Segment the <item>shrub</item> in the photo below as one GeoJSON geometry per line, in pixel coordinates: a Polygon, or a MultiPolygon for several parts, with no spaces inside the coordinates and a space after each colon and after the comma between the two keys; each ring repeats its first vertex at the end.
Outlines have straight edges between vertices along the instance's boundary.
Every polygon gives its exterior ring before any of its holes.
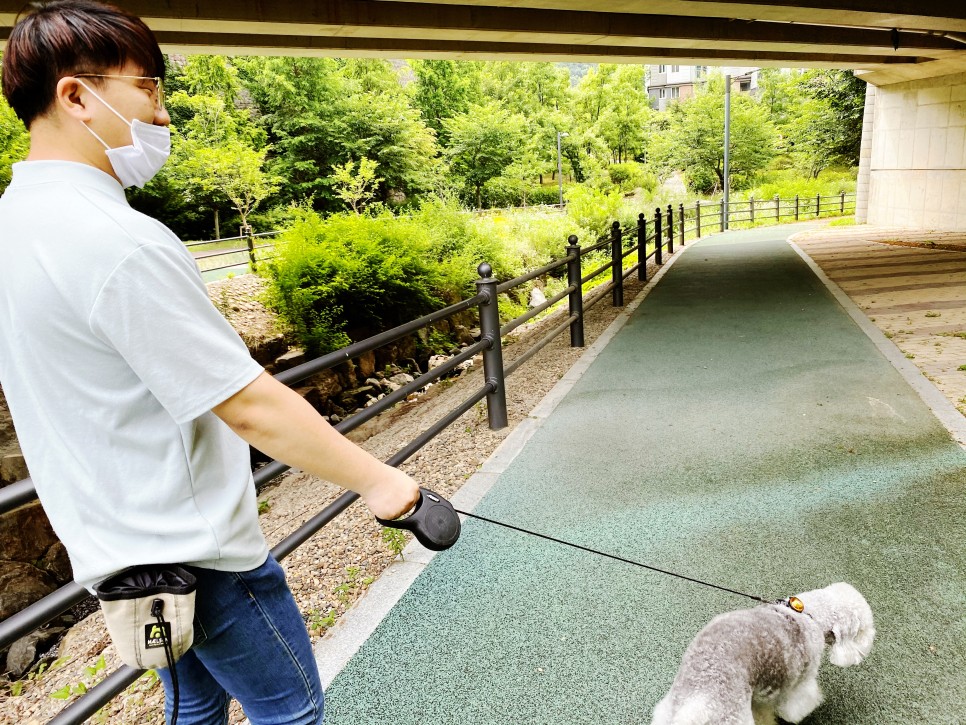
{"type": "Polygon", "coordinates": [[[574,186],[569,189],[566,195],[568,216],[578,225],[585,228],[596,237],[603,235],[617,217],[622,201],[622,196],[619,190],[603,191],[584,186],[574,186]]]}
{"type": "Polygon", "coordinates": [[[431,261],[431,240],[426,230],[412,221],[384,214],[377,217],[341,214],[323,220],[311,210],[300,210],[296,223],[278,239],[279,256],[269,267],[269,301],[295,330],[309,354],[320,354],[347,344],[349,335],[358,339],[425,314],[442,305],[438,295],[440,272],[431,261]]]}

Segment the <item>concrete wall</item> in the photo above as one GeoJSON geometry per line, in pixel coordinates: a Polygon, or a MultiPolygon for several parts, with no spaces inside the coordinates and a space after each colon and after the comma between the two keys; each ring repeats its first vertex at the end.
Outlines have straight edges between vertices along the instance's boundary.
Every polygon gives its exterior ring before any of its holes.
{"type": "Polygon", "coordinates": [[[869,182],[868,223],[876,225],[966,232],[966,72],[942,77],[877,86],[875,93],[869,182]]]}

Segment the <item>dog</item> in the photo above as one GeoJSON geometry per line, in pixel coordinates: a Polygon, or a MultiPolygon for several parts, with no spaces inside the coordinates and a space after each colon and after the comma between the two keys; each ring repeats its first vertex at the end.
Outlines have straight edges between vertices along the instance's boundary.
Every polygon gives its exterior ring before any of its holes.
{"type": "Polygon", "coordinates": [[[830,645],[829,662],[842,668],[860,663],[870,653],[875,633],[871,609],[861,594],[849,584],[841,582],[778,602],[723,614],[712,619],[697,635],[685,652],[681,666],[668,693],[654,709],[651,725],[775,725],[777,716],[790,723],[798,723],[822,703],[823,697],[816,679],[826,643],[830,645]]]}

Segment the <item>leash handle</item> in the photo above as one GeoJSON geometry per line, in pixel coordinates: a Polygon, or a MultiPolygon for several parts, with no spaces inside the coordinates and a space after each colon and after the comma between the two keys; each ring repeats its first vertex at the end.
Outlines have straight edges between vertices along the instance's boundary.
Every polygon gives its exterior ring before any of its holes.
{"type": "Polygon", "coordinates": [[[420,497],[411,514],[403,519],[388,520],[376,517],[377,522],[387,527],[411,531],[420,543],[429,550],[440,551],[450,548],[458,540],[461,530],[460,520],[451,503],[440,495],[428,489],[419,487],[420,497]]]}

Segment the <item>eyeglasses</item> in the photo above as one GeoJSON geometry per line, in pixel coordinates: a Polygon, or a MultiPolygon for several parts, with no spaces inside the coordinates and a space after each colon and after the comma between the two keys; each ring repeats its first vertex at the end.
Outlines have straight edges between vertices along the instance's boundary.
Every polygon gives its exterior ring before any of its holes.
{"type": "Polygon", "coordinates": [[[154,81],[154,87],[152,93],[157,108],[162,110],[165,108],[163,82],[160,77],[152,77],[128,75],[116,74],[105,74],[80,73],[72,75],[75,77],[87,77],[98,78],[121,79],[127,79],[143,81],[154,81]]]}

